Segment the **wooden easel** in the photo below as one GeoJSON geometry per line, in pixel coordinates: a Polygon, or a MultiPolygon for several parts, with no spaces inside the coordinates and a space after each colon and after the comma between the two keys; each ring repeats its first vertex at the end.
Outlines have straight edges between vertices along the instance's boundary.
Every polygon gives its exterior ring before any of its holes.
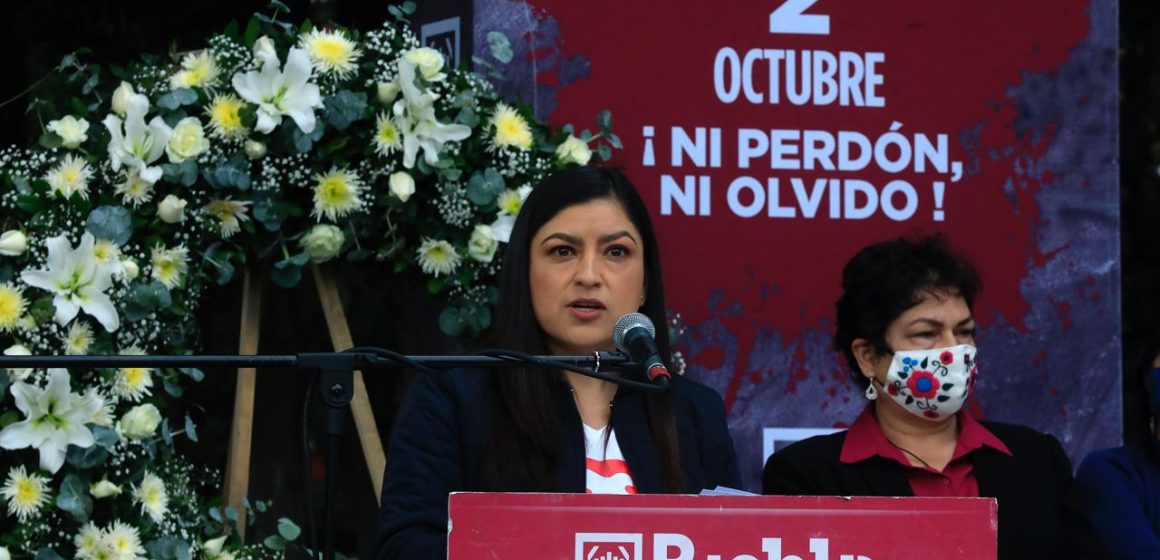
{"type": "MultiPolygon", "coordinates": [[[[239,368],[225,480],[225,502],[238,512],[237,533],[244,539],[246,517],[243,504],[248,488],[252,436],[256,373],[253,368],[239,368]]],[[[354,376],[354,393],[351,408],[364,457],[374,490],[376,503],[380,500],[385,466],[385,454],[361,372],[355,371],[354,376]]],[[[339,295],[332,276],[315,264],[311,264],[312,271],[334,351],[342,351],[353,347],[352,338],[339,295]]],[[[258,350],[262,291],[261,281],[248,270],[244,278],[239,354],[256,354],[258,350]]]]}

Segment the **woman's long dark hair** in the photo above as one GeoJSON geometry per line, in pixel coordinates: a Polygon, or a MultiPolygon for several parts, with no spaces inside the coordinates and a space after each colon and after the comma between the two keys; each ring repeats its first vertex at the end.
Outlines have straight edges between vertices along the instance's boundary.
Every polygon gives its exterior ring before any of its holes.
{"type": "MultiPolygon", "coordinates": [[[[534,313],[529,282],[531,239],[544,225],[565,208],[599,199],[613,199],[621,206],[642,237],[646,283],[645,302],[640,311],[648,316],[657,327],[656,342],[666,363],[672,354],[667,330],[661,270],[656,238],[646,207],[636,190],[623,174],[613,168],[575,167],[556,172],[547,177],[530,193],[516,219],[500,277],[500,293],[495,328],[495,338],[498,345],[534,354],[548,354],[547,345],[534,313]]],[[[543,370],[513,368],[497,371],[491,378],[491,440],[485,472],[491,489],[552,490],[560,458],[558,412],[554,407],[553,385],[558,380],[543,370]]],[[[672,392],[648,393],[645,397],[650,432],[657,445],[664,471],[664,487],[671,492],[684,492],[679,456],[672,392]]],[[[644,381],[643,372],[632,372],[624,375],[644,381]]]]}

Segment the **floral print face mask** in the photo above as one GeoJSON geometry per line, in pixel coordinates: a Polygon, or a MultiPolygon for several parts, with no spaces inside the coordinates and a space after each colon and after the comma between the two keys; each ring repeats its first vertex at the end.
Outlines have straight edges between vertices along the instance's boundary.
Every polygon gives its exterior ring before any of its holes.
{"type": "Polygon", "coordinates": [[[941,420],[958,412],[967,398],[977,370],[977,349],[971,345],[964,344],[945,348],[895,352],[883,386],[884,391],[890,398],[913,414],[932,421],[941,420]]]}

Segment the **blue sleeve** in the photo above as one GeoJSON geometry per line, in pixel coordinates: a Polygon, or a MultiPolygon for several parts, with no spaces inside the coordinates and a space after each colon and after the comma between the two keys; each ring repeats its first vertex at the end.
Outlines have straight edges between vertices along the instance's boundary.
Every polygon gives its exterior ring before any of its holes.
{"type": "Polygon", "coordinates": [[[1160,559],[1160,538],[1154,529],[1146,505],[1153,498],[1147,495],[1148,488],[1122,450],[1113,449],[1093,452],[1083,462],[1078,472],[1076,482],[1082,504],[1090,522],[1107,553],[1107,558],[1122,559],[1160,559]]]}
{"type": "Polygon", "coordinates": [[[416,382],[396,418],[388,451],[376,540],[376,559],[381,560],[444,560],[447,554],[448,494],[464,488],[463,454],[459,430],[458,411],[450,384],[442,374],[424,376],[416,382]]]}

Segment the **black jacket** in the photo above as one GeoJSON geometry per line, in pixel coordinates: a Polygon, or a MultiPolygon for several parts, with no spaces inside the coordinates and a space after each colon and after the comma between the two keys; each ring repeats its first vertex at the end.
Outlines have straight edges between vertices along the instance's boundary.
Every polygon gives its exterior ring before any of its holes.
{"type": "MultiPolygon", "coordinates": [[[[969,454],[981,496],[996,498],[998,505],[998,560],[1076,558],[1091,558],[1092,533],[1076,506],[1070,462],[1059,442],[1052,436],[1013,424],[980,422],[1008,447],[1010,456],[984,446],[969,454]]],[[[842,464],[839,459],[846,433],[840,432],[799,441],[772,455],[765,464],[763,475],[763,493],[779,495],[898,496],[914,496],[904,467],[895,461],[877,456],[852,464],[842,464]]]]}
{"type": "MultiPolygon", "coordinates": [[[[389,447],[377,536],[377,559],[446,559],[447,505],[450,491],[485,491],[484,474],[490,423],[490,388],[486,372],[456,371],[422,377],[413,387],[396,420],[389,447]]],[[[721,485],[739,488],[740,479],[732,440],[727,430],[722,399],[711,389],[678,376],[672,380],[680,455],[687,492],[694,493],[721,485]]],[[[647,427],[643,393],[623,388],[617,394],[612,407],[612,424],[638,493],[664,493],[660,458],[647,427]]],[[[584,493],[586,482],[585,444],[580,418],[566,385],[561,381],[554,390],[561,421],[561,463],[557,476],[559,492],[584,493]]]]}

